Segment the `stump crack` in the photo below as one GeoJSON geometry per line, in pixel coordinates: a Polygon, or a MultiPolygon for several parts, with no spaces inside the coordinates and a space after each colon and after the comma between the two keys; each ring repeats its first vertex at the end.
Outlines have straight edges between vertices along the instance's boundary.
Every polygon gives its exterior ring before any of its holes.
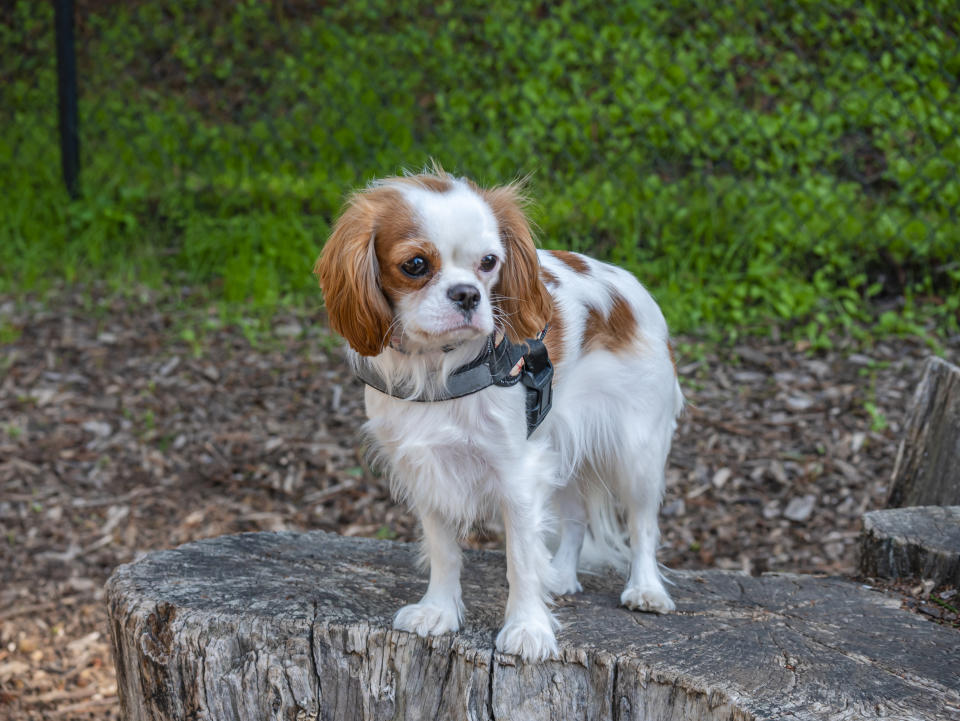
{"type": "Polygon", "coordinates": [[[321,718],[321,708],[322,690],[321,681],[317,659],[317,650],[315,641],[316,635],[316,628],[318,616],[318,604],[315,599],[312,603],[312,616],[309,628],[308,648],[309,647],[312,672],[316,682],[316,694],[315,698],[317,719],[321,718]]]}
{"type": "MultiPolygon", "coordinates": [[[[799,660],[790,656],[788,651],[779,641],[773,632],[768,631],[767,635],[770,640],[779,651],[783,659],[782,664],[784,669],[790,673],[790,682],[786,690],[791,691],[800,686],[801,680],[801,672],[799,660]]],[[[789,624],[784,622],[785,627],[790,628],[789,624]]]]}
{"type": "Polygon", "coordinates": [[[206,677],[207,671],[207,666],[206,649],[202,637],[198,635],[196,642],[197,646],[197,651],[199,663],[199,682],[201,687],[200,692],[202,696],[204,709],[210,710],[210,702],[207,691],[206,677]]]}
{"type": "Polygon", "coordinates": [[[494,698],[494,672],[496,664],[496,650],[494,645],[491,651],[488,678],[488,703],[489,713],[491,721],[496,721],[494,698]]]}
{"type": "Polygon", "coordinates": [[[812,643],[845,657],[858,664],[870,666],[903,682],[912,687],[928,693],[934,693],[941,694],[943,698],[951,697],[960,701],[960,693],[955,689],[939,683],[933,679],[920,677],[906,670],[892,667],[881,659],[850,651],[834,645],[806,631],[791,624],[790,618],[810,624],[808,620],[783,614],[785,626],[812,643]]]}
{"type": "Polygon", "coordinates": [[[448,655],[446,668],[439,687],[438,700],[437,707],[434,714],[434,718],[439,718],[440,710],[443,704],[445,690],[452,672],[456,652],[453,643],[451,646],[448,655]]]}
{"type": "Polygon", "coordinates": [[[614,658],[612,671],[611,694],[611,717],[612,721],[620,721],[620,705],[618,701],[618,684],[620,669],[620,665],[621,661],[619,656],[614,658]]]}

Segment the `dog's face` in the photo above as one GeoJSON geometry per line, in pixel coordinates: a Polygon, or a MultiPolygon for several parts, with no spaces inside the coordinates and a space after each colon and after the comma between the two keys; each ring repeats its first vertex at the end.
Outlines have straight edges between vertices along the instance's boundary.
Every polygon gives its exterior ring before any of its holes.
{"type": "Polygon", "coordinates": [[[499,237],[496,219],[488,206],[474,193],[464,186],[454,187],[442,193],[413,186],[393,190],[401,195],[403,207],[397,223],[384,223],[374,242],[379,269],[381,289],[393,308],[404,342],[416,347],[427,347],[490,334],[493,330],[494,307],[490,299],[507,252],[499,237]]]}
{"type": "Polygon", "coordinates": [[[338,220],[314,269],[324,293],[330,324],[360,355],[377,356],[394,338],[411,350],[431,350],[490,334],[497,326],[515,342],[536,335],[550,318],[552,302],[540,279],[536,252],[517,189],[513,185],[484,191],[468,181],[438,173],[386,179],[354,195],[338,220]]]}

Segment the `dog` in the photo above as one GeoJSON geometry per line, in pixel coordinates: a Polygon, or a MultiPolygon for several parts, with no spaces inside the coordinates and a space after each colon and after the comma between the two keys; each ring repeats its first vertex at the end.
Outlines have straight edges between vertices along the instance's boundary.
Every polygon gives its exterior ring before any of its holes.
{"type": "Polygon", "coordinates": [[[366,382],[365,403],[374,456],[386,466],[394,495],[413,510],[421,523],[424,556],[429,565],[429,584],[421,600],[397,611],[393,627],[425,636],[458,630],[465,616],[460,583],[462,556],[459,541],[473,523],[500,515],[505,533],[508,594],[503,625],[496,638],[496,649],[531,662],[557,656],[556,622],[550,610],[551,596],[581,591],[578,573],[585,537],[595,558],[628,564],[629,574],[620,601],[628,609],[665,614],[675,609],[655,561],[659,535],[657,518],[664,487],[665,463],[683,401],[663,313],[643,286],[627,271],[570,251],[537,250],[526,213],[527,202],[519,183],[485,189],[436,166],[421,173],[380,179],[350,197],[315,265],[331,327],[349,343],[348,356],[359,377],[366,382]],[[465,387],[461,376],[479,373],[491,384],[465,387]]]}

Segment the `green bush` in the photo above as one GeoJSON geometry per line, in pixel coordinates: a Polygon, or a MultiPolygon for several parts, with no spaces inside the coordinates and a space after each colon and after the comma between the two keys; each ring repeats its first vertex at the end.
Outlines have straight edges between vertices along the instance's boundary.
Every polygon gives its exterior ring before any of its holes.
{"type": "Polygon", "coordinates": [[[900,331],[911,318],[933,318],[943,330],[956,331],[960,299],[960,48],[960,12],[954,2],[931,0],[909,9],[889,2],[729,2],[711,8],[698,2],[504,3],[365,0],[310,9],[313,4],[191,1],[108,4],[106,11],[83,10],[79,24],[83,196],[68,202],[58,175],[52,12],[47,4],[18,2],[0,32],[0,263],[6,269],[0,287],[23,290],[49,277],[179,279],[215,286],[226,301],[267,305],[315,291],[308,271],[346,191],[377,177],[438,160],[449,169],[491,184],[528,174],[543,245],[588,251],[630,267],[660,298],[674,329],[741,333],[789,323],[818,340],[826,330],[867,324],[882,332],[900,331]],[[873,318],[876,299],[905,296],[910,316],[873,318]]]}

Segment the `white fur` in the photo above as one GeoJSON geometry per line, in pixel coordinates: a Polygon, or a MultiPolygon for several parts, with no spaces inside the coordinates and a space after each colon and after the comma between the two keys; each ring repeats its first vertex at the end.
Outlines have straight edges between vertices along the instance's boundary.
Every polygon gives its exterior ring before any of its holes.
{"type": "MultiPolygon", "coordinates": [[[[632,609],[665,613],[675,608],[660,578],[655,553],[658,542],[657,514],[664,487],[664,466],[683,399],[669,355],[667,329],[661,312],[647,291],[628,272],[587,258],[589,274],[575,272],[551,254],[540,251],[540,264],[560,281],[550,289],[566,337],[564,353],[556,368],[553,409],[531,438],[526,437],[524,387],[492,387],[456,400],[413,403],[366,388],[367,430],[374,440],[375,454],[388,469],[394,491],[422,520],[424,553],[431,569],[427,591],[419,602],[399,609],[394,627],[425,635],[456,630],[464,617],[459,578],[462,561],[458,540],[472,524],[499,513],[505,526],[509,592],[504,625],[495,642],[500,650],[534,661],[557,654],[556,624],[548,607],[550,594],[580,591],[577,573],[585,537],[592,554],[610,562],[629,559],[629,576],[620,602],[632,609]],[[637,337],[629,349],[614,353],[600,349],[582,352],[581,341],[590,309],[609,312],[614,290],[627,300],[637,321],[637,337]],[[552,559],[547,543],[549,530],[560,538],[552,559]]],[[[369,363],[393,383],[428,393],[442,387],[450,371],[477,356],[495,322],[492,295],[499,269],[484,277],[475,266],[486,253],[505,259],[493,214],[478,195],[458,181],[454,190],[443,194],[400,185],[426,236],[444,258],[440,277],[396,305],[395,332],[401,338],[402,350],[390,346],[375,358],[350,354],[354,364],[369,363]],[[451,283],[472,282],[481,288],[482,301],[466,329],[445,294],[451,283]]]]}

